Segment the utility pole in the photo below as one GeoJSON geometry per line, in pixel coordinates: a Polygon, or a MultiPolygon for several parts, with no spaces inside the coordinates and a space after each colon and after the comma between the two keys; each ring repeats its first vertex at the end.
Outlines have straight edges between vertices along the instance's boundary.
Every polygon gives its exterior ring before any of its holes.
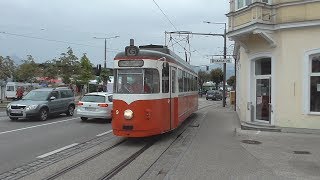
{"type": "Polygon", "coordinates": [[[121,36],[115,36],[111,37],[92,37],[95,39],[104,39],[104,46],[105,44],[104,51],[104,67],[106,70],[107,66],[107,46],[106,48],[107,43],[107,39],[119,38],[121,36]]]}
{"type": "MultiPolygon", "coordinates": [[[[224,74],[223,81],[223,107],[227,106],[226,105],[226,61],[223,65],[223,70],[224,74]]],[[[227,34],[226,30],[227,32],[226,27],[226,23],[224,23],[225,27],[224,32],[224,59],[228,58],[227,57],[227,46],[226,42],[227,44],[226,40],[227,42],[226,38],[227,40],[226,34],[227,34]]]]}

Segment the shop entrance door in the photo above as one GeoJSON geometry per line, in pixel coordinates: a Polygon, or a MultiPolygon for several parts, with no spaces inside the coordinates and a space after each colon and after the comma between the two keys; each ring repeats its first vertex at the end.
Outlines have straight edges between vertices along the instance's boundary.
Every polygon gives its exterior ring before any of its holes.
{"type": "Polygon", "coordinates": [[[256,100],[255,105],[256,109],[255,114],[256,117],[254,118],[258,121],[262,121],[270,123],[271,117],[271,77],[265,77],[267,78],[262,78],[256,79],[256,100]]]}

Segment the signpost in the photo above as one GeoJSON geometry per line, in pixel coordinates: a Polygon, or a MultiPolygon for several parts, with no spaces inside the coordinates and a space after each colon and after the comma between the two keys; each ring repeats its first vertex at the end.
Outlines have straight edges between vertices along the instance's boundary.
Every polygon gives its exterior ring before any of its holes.
{"type": "Polygon", "coordinates": [[[230,58],[223,59],[221,58],[219,59],[210,59],[210,63],[222,63],[220,64],[227,63],[232,63],[232,59],[230,58]]]}

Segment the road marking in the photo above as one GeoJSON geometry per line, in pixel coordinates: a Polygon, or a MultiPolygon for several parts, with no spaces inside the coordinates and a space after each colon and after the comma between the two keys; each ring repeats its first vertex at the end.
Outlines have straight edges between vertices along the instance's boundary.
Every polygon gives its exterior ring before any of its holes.
{"type": "Polygon", "coordinates": [[[255,133],[258,134],[261,132],[261,131],[260,130],[255,133]]]}
{"type": "Polygon", "coordinates": [[[11,130],[2,132],[0,132],[0,135],[9,133],[14,132],[20,131],[33,128],[44,126],[58,123],[65,122],[77,119],[79,118],[72,118],[70,119],[59,121],[54,122],[50,123],[43,124],[32,126],[27,127],[18,129],[11,130]]]}
{"type": "Polygon", "coordinates": [[[98,137],[103,136],[103,135],[111,133],[113,130],[109,130],[109,131],[96,135],[98,137]]]}
{"type": "Polygon", "coordinates": [[[53,151],[47,153],[39,156],[36,158],[43,158],[51,155],[64,150],[70,148],[79,144],[80,143],[76,143],[69,145],[53,151]]]}

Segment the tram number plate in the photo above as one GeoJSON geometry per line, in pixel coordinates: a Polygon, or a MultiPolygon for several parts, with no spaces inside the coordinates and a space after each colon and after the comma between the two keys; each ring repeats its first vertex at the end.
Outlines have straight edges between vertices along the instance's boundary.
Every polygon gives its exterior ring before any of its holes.
{"type": "Polygon", "coordinates": [[[123,129],[126,130],[133,130],[133,126],[123,126],[123,129]]]}

